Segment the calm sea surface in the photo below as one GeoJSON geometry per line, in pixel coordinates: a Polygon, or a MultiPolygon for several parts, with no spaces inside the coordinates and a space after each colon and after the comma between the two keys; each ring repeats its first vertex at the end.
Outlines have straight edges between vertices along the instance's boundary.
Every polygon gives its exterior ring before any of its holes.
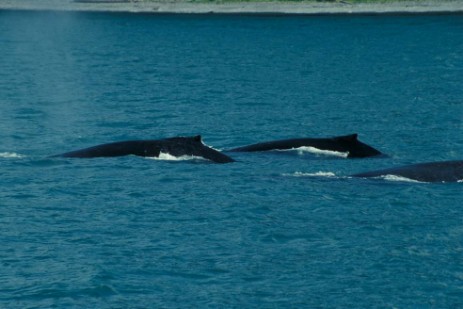
{"type": "Polygon", "coordinates": [[[287,17],[147,15],[0,11],[0,308],[463,308],[463,184],[432,184],[348,178],[352,173],[404,164],[430,161],[463,159],[463,16],[389,16],[287,17]],[[358,133],[361,140],[390,155],[389,159],[350,159],[299,152],[233,154],[236,164],[212,164],[204,162],[154,160],[135,157],[88,159],[51,159],[46,156],[108,142],[132,139],[150,139],[201,134],[206,144],[222,150],[255,142],[292,137],[322,137],[358,133]]]}

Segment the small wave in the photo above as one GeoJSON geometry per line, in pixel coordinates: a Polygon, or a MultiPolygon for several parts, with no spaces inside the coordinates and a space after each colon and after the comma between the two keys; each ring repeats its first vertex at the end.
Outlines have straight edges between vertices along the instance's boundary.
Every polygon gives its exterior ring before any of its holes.
{"type": "Polygon", "coordinates": [[[11,152],[4,152],[0,153],[0,158],[6,158],[10,159],[11,158],[24,158],[24,156],[23,155],[11,152]]]}
{"type": "Polygon", "coordinates": [[[297,172],[290,174],[283,174],[283,176],[302,177],[328,177],[326,178],[332,177],[336,177],[336,174],[335,174],[331,172],[327,172],[319,171],[320,172],[313,173],[309,173],[297,172]]]}
{"type": "Polygon", "coordinates": [[[278,151],[294,151],[298,153],[296,154],[303,155],[304,153],[308,153],[316,155],[331,156],[344,158],[348,158],[349,152],[340,152],[328,150],[324,150],[309,146],[303,146],[301,147],[289,149],[281,150],[278,151]]]}
{"type": "Polygon", "coordinates": [[[189,155],[175,156],[174,156],[168,153],[165,153],[161,152],[158,157],[146,157],[146,158],[154,160],[173,161],[178,161],[197,160],[208,160],[202,157],[189,155]]]}

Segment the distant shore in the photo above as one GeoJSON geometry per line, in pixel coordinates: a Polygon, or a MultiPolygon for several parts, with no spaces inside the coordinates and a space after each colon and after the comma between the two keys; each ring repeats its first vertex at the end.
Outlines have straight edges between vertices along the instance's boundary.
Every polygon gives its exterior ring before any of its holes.
{"type": "Polygon", "coordinates": [[[458,13],[463,13],[463,0],[430,0],[396,1],[369,3],[361,3],[346,1],[327,2],[305,1],[298,2],[276,1],[229,1],[219,1],[215,2],[203,1],[171,0],[147,1],[122,1],[88,0],[80,2],[69,0],[0,0],[0,9],[15,10],[40,10],[73,11],[118,12],[151,13],[206,14],[210,13],[225,14],[305,14],[309,15],[332,14],[393,14],[458,13]]]}

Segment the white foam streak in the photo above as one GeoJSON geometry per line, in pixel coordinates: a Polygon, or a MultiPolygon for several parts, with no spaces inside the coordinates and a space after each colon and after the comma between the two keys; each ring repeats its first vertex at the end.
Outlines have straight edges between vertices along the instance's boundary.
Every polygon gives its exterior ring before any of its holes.
{"type": "Polygon", "coordinates": [[[207,144],[202,141],[201,142],[204,146],[217,151],[220,152],[224,149],[218,148],[216,148],[207,144]]]}
{"type": "Polygon", "coordinates": [[[336,175],[335,174],[331,172],[326,172],[321,171],[314,173],[310,173],[296,172],[292,174],[284,174],[284,176],[301,177],[326,177],[328,178],[332,177],[336,177],[336,175]]]}
{"type": "Polygon", "coordinates": [[[283,150],[278,150],[281,151],[296,151],[299,155],[303,155],[304,153],[308,153],[318,155],[333,156],[338,157],[347,158],[349,154],[349,152],[340,152],[328,150],[324,150],[309,146],[303,146],[301,147],[283,150]]]}
{"type": "Polygon", "coordinates": [[[423,183],[423,182],[408,178],[400,176],[394,175],[386,175],[384,176],[378,177],[388,181],[403,182],[419,183],[423,183]]]}
{"type": "Polygon", "coordinates": [[[204,158],[196,156],[184,155],[178,157],[170,154],[161,152],[158,157],[148,157],[146,158],[155,160],[172,161],[178,161],[197,160],[208,160],[204,158]]]}
{"type": "Polygon", "coordinates": [[[20,154],[9,152],[4,152],[0,153],[0,158],[5,158],[9,159],[14,158],[23,158],[24,156],[20,154]]]}

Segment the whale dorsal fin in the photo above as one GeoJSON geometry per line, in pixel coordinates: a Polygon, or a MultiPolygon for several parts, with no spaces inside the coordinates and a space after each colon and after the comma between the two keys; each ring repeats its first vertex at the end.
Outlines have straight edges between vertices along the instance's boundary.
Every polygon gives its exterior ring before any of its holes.
{"type": "Polygon", "coordinates": [[[358,134],[356,133],[348,135],[345,136],[342,136],[338,137],[339,139],[351,142],[354,142],[358,140],[358,134]]]}
{"type": "Polygon", "coordinates": [[[201,135],[197,135],[193,137],[194,141],[198,142],[202,142],[202,138],[201,135]]]}

